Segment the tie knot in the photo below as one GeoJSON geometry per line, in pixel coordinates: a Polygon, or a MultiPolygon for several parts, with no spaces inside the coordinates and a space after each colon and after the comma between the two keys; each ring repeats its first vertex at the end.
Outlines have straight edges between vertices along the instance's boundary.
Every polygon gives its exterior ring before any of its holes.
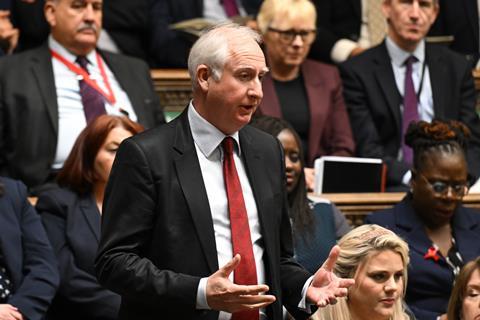
{"type": "Polygon", "coordinates": [[[411,66],[414,63],[418,61],[418,60],[415,56],[411,55],[405,60],[404,64],[407,66],[411,66]]]}
{"type": "Polygon", "coordinates": [[[76,60],[76,61],[84,70],[88,70],[87,66],[88,64],[88,59],[84,56],[78,56],[76,60]]]}
{"type": "Polygon", "coordinates": [[[226,137],[223,141],[222,143],[223,151],[227,154],[233,154],[234,139],[231,137],[226,137]]]}

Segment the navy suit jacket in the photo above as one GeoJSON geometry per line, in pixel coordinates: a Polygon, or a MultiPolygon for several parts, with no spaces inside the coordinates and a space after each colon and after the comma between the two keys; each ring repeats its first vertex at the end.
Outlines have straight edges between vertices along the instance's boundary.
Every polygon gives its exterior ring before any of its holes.
{"type": "Polygon", "coordinates": [[[95,276],[94,267],[94,261],[100,237],[100,230],[101,216],[96,205],[95,200],[91,194],[80,196],[68,189],[58,188],[46,192],[40,195],[36,207],[41,217],[51,243],[58,260],[61,283],[55,298],[48,313],[48,320],[54,320],[69,319],[112,320],[116,319],[120,305],[120,296],[100,286],[95,276]]]}
{"type": "MultiPolygon", "coordinates": [[[[356,155],[360,157],[383,158],[387,165],[387,186],[396,186],[401,185],[403,176],[411,168],[408,164],[397,159],[402,139],[402,115],[400,107],[403,101],[397,88],[390,58],[384,41],[382,44],[367,50],[362,54],[352,58],[339,66],[344,86],[344,96],[356,145],[356,155]]],[[[471,134],[467,157],[470,173],[475,176],[480,175],[480,121],[475,109],[476,94],[471,69],[465,58],[447,48],[427,43],[425,51],[427,65],[429,69],[433,100],[434,117],[440,119],[461,121],[470,128],[471,134]]]]}
{"type": "Polygon", "coordinates": [[[5,178],[0,178],[0,182],[4,187],[4,193],[0,198],[0,246],[5,259],[6,266],[13,285],[13,293],[8,300],[7,303],[17,307],[26,320],[38,320],[43,319],[54,296],[59,282],[58,270],[55,257],[40,219],[37,213],[27,200],[27,194],[25,186],[20,182],[5,178]]]}
{"type": "MultiPolygon", "coordinates": [[[[165,125],[146,131],[124,141],[119,148],[111,173],[105,195],[102,219],[102,233],[96,263],[97,276],[100,283],[123,295],[119,319],[218,319],[218,311],[196,309],[196,298],[199,281],[219,269],[212,216],[198,159],[188,120],[187,109],[179,117],[165,125]]],[[[278,139],[247,125],[239,131],[241,152],[257,206],[264,251],[265,279],[270,289],[269,294],[275,295],[277,300],[267,307],[268,319],[282,319],[282,303],[299,319],[309,316],[297,309],[303,286],[311,275],[293,260],[293,254],[290,223],[286,199],[284,161],[278,139]]]]}
{"type": "MultiPolygon", "coordinates": [[[[406,301],[418,319],[427,320],[434,320],[441,314],[446,313],[448,302],[453,285],[454,277],[443,256],[436,263],[431,259],[425,260],[424,256],[432,243],[425,231],[424,225],[413,209],[408,196],[392,208],[368,216],[365,222],[381,225],[393,231],[401,237],[409,244],[410,252],[410,263],[408,271],[408,283],[406,297],[406,301]]],[[[480,212],[459,205],[452,221],[452,227],[458,250],[462,256],[465,263],[474,259],[480,255],[480,212]]]]}
{"type": "MultiPolygon", "coordinates": [[[[30,188],[43,184],[49,175],[56,151],[59,120],[55,81],[49,48],[44,46],[0,59],[0,174],[21,180],[30,188]]],[[[101,51],[102,56],[122,88],[128,96],[138,118],[138,122],[148,128],[164,122],[163,114],[159,102],[159,98],[154,90],[147,65],[143,62],[137,59],[101,51]]]]}

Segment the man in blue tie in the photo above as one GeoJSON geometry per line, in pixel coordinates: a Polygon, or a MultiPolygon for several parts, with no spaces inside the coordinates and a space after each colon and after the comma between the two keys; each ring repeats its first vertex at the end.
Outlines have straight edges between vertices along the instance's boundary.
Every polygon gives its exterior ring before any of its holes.
{"type": "Polygon", "coordinates": [[[468,153],[469,172],[476,177],[480,172],[480,122],[475,110],[476,95],[470,67],[465,58],[444,47],[426,43],[425,38],[439,11],[438,0],[383,0],[382,9],[388,24],[388,32],[385,41],[374,47],[340,65],[341,74],[344,85],[344,95],[356,144],[356,155],[362,157],[382,158],[387,165],[387,189],[392,191],[399,190],[407,190],[410,178],[411,152],[403,143],[403,137],[411,120],[421,120],[430,121],[435,118],[459,120],[466,124],[472,132],[468,153]]]}

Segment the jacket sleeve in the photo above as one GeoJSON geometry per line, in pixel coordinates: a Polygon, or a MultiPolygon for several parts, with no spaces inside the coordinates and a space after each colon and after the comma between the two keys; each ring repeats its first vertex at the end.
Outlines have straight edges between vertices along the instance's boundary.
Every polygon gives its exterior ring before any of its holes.
{"type": "Polygon", "coordinates": [[[23,252],[18,254],[23,254],[23,268],[22,272],[24,276],[22,282],[8,302],[18,308],[25,318],[29,320],[43,319],[50,304],[54,296],[59,283],[59,278],[58,271],[54,254],[42,225],[40,218],[35,210],[28,201],[26,189],[23,184],[16,183],[16,190],[10,190],[18,200],[15,204],[20,213],[20,225],[22,236],[22,244],[23,252]]]}

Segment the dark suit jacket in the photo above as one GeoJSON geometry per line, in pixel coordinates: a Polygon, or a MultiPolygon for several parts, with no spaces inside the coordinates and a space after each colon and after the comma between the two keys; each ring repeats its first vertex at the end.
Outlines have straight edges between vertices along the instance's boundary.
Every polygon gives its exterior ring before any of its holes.
{"type": "MultiPolygon", "coordinates": [[[[432,242],[426,234],[424,225],[415,212],[408,195],[402,202],[389,209],[376,213],[367,217],[365,222],[381,225],[393,231],[409,244],[410,252],[410,263],[408,271],[408,281],[406,297],[406,301],[418,319],[427,320],[435,320],[437,316],[446,312],[447,307],[454,279],[453,273],[442,256],[438,262],[423,258],[432,242]]],[[[458,250],[462,256],[465,263],[474,259],[480,254],[480,212],[465,207],[459,206],[453,218],[452,227],[458,250]]]]}
{"type": "Polygon", "coordinates": [[[100,237],[100,230],[101,216],[96,205],[95,200],[91,194],[80,196],[68,189],[58,188],[40,195],[36,207],[41,217],[51,243],[58,260],[61,282],[56,296],[49,310],[48,315],[48,320],[61,319],[82,319],[101,320],[116,319],[120,305],[120,296],[100,286],[95,276],[94,267],[94,261],[100,237]]]}
{"type": "Polygon", "coordinates": [[[54,296],[59,282],[58,270],[55,257],[40,219],[37,213],[27,200],[27,194],[25,186],[20,182],[5,178],[0,178],[0,182],[4,187],[4,193],[0,198],[0,247],[5,259],[7,269],[13,285],[13,293],[7,302],[20,310],[26,320],[39,320],[43,319],[54,296]]]}
{"type": "MultiPolygon", "coordinates": [[[[354,144],[348,116],[342,94],[342,84],[337,69],[334,67],[316,62],[311,60],[307,60],[301,65],[301,70],[309,103],[310,117],[310,123],[308,147],[309,152],[307,162],[308,166],[313,166],[314,160],[319,157],[325,155],[352,156],[354,152],[354,144]]],[[[269,73],[264,78],[262,82],[264,96],[258,110],[259,113],[279,118],[283,118],[280,105],[273,81],[269,73]]]]}
{"type": "MultiPolygon", "coordinates": [[[[402,117],[400,110],[402,99],[397,88],[389,56],[384,41],[383,43],[339,65],[344,86],[344,96],[356,145],[356,155],[362,157],[383,158],[387,164],[387,186],[400,185],[403,175],[410,169],[406,163],[397,161],[397,156],[401,145],[402,117]]],[[[429,70],[433,96],[434,118],[458,120],[464,122],[472,132],[468,154],[469,171],[477,177],[480,170],[480,122],[475,110],[476,95],[471,70],[466,60],[461,56],[444,47],[426,44],[426,60],[429,70]]]]}
{"type": "MultiPolygon", "coordinates": [[[[167,67],[172,68],[186,68],[189,50],[195,39],[180,32],[170,29],[168,25],[181,21],[190,19],[203,17],[203,0],[152,0],[149,19],[150,24],[149,28],[150,32],[149,51],[150,64],[152,67],[163,68],[167,67]]],[[[240,0],[248,15],[256,15],[263,0],[240,0]]]]}
{"type": "MultiPolygon", "coordinates": [[[[200,278],[209,276],[219,269],[212,219],[204,183],[188,121],[187,110],[182,115],[169,123],[126,140],[119,149],[106,191],[102,221],[102,234],[96,264],[97,276],[101,284],[122,295],[122,302],[119,319],[218,319],[217,311],[196,310],[196,295],[200,278]]],[[[300,300],[302,288],[310,274],[298,265],[292,258],[291,230],[287,210],[284,181],[284,165],[279,142],[271,136],[247,125],[240,132],[240,143],[243,157],[257,206],[263,242],[266,282],[277,299],[267,310],[269,319],[282,319],[282,303],[300,318],[305,318],[307,314],[300,313],[296,307],[300,300]]]]}
{"type": "Polygon", "coordinates": [[[330,57],[331,51],[337,41],[344,38],[349,39],[355,42],[359,40],[362,18],[361,0],[345,0],[341,1],[331,0],[313,0],[317,10],[317,39],[312,45],[309,56],[318,60],[331,63],[332,61],[330,57]]]}
{"type": "Polygon", "coordinates": [[[439,14],[428,35],[436,36],[443,35],[454,35],[454,40],[450,46],[451,49],[466,55],[469,60],[471,60],[472,68],[476,63],[479,57],[479,16],[476,0],[461,0],[455,1],[443,0],[439,0],[440,10],[439,14]]]}
{"type": "MultiPolygon", "coordinates": [[[[48,176],[56,151],[58,128],[58,109],[54,77],[49,48],[45,45],[38,48],[18,54],[12,55],[0,60],[0,174],[20,179],[30,188],[44,183],[48,176]]],[[[154,91],[146,64],[136,59],[104,52],[101,54],[118,81],[127,94],[137,115],[139,122],[148,128],[164,121],[163,114],[159,104],[158,96],[154,91]]]]}

